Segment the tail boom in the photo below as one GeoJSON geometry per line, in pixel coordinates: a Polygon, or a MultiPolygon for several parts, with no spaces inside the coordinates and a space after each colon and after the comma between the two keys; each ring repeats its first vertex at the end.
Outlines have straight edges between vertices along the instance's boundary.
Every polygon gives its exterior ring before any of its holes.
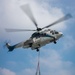
{"type": "Polygon", "coordinates": [[[22,42],[15,45],[11,46],[10,45],[9,43],[6,43],[6,47],[10,50],[8,51],[12,51],[16,48],[22,47],[24,43],[22,42]]]}

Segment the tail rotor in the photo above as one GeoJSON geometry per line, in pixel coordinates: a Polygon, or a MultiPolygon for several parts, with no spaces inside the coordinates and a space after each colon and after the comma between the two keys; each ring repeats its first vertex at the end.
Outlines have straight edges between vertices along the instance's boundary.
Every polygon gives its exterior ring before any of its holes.
{"type": "Polygon", "coordinates": [[[4,43],[3,48],[7,48],[7,44],[8,44],[12,41],[8,40],[6,40],[4,43]]]}
{"type": "Polygon", "coordinates": [[[10,52],[11,51],[14,49],[14,46],[10,46],[9,42],[11,41],[9,40],[10,41],[5,41],[4,44],[3,48],[7,48],[10,52]]]}

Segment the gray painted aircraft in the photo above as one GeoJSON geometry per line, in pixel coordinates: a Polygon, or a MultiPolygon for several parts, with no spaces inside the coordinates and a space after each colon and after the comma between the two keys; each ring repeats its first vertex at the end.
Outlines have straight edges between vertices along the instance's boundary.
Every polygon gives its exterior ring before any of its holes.
{"type": "Polygon", "coordinates": [[[58,43],[56,41],[63,36],[63,33],[61,32],[59,32],[55,30],[47,29],[45,31],[45,28],[48,28],[54,25],[63,21],[67,20],[72,17],[71,14],[68,14],[66,15],[54,22],[53,23],[41,28],[39,28],[36,22],[31,10],[28,4],[26,5],[22,5],[21,8],[27,15],[31,20],[34,24],[36,28],[36,30],[26,29],[7,29],[9,28],[5,29],[7,32],[12,32],[25,31],[35,31],[28,40],[27,40],[23,42],[21,42],[12,46],[11,47],[9,43],[6,43],[6,47],[10,50],[8,51],[13,51],[14,49],[22,47],[25,48],[32,48],[30,49],[35,50],[39,51],[39,48],[46,45],[47,44],[52,43],[50,42],[54,42],[54,44],[58,43]]]}

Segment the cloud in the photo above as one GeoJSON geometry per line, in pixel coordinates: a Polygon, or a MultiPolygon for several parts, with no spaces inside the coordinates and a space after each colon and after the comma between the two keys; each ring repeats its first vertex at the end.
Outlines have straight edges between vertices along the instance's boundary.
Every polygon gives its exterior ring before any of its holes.
{"type": "Polygon", "coordinates": [[[64,40],[63,43],[63,47],[64,49],[62,50],[71,50],[71,47],[72,49],[75,45],[75,39],[72,37],[74,36],[68,35],[64,37],[66,38],[62,40],[64,40]]]}
{"type": "MultiPolygon", "coordinates": [[[[39,27],[43,27],[49,24],[50,24],[63,16],[64,16],[64,14],[61,8],[51,6],[49,3],[42,0],[41,3],[41,4],[36,0],[19,0],[21,1],[10,0],[4,1],[6,0],[2,0],[2,4],[0,3],[1,4],[0,17],[1,15],[0,20],[0,26],[1,24],[0,29],[1,30],[0,35],[1,36],[0,39],[2,36],[2,40],[4,37],[4,39],[11,38],[14,42],[19,41],[25,40],[27,38],[28,40],[29,35],[33,32],[17,33],[7,33],[3,30],[6,28],[30,28],[35,29],[35,27],[31,20],[28,17],[25,13],[21,10],[20,5],[29,3],[32,10],[34,16],[37,22],[39,27]]],[[[41,74],[46,75],[73,75],[72,72],[73,69],[70,67],[73,67],[73,62],[69,61],[67,61],[63,60],[60,54],[55,50],[44,50],[44,52],[42,52],[42,55],[44,55],[40,58],[41,62],[40,60],[41,65],[40,63],[41,69],[41,74]]],[[[35,68],[27,68],[25,69],[24,69],[18,72],[17,75],[33,75],[35,72],[35,68]]],[[[50,28],[54,29],[64,31],[67,27],[65,22],[63,22],[61,23],[56,25],[50,28]]],[[[8,69],[4,68],[0,68],[0,73],[3,75],[16,75],[16,74],[8,69]]],[[[33,64],[36,68],[36,57],[33,57],[32,55],[31,59],[34,59],[29,61],[32,62],[32,66],[33,64]]],[[[63,46],[65,46],[65,48],[66,48],[68,44],[69,44],[70,47],[72,47],[73,39],[71,44],[70,45],[69,39],[70,40],[73,38],[69,38],[67,39],[66,39],[69,43],[68,43],[63,46]]],[[[13,62],[8,62],[11,64],[15,65],[15,63],[13,62]]]]}
{"type": "MultiPolygon", "coordinates": [[[[33,32],[27,32],[21,33],[23,32],[19,33],[21,32],[17,33],[6,33],[4,29],[7,28],[19,28],[32,29],[36,29],[36,28],[33,23],[25,13],[21,10],[20,6],[24,4],[27,4],[27,2],[30,6],[32,10],[34,16],[37,22],[39,27],[43,27],[50,24],[63,16],[64,16],[64,14],[61,8],[54,7],[52,6],[47,2],[46,3],[42,1],[41,5],[37,0],[20,0],[22,1],[9,0],[5,1],[3,0],[2,3],[3,5],[1,6],[2,10],[0,11],[4,13],[2,14],[0,14],[1,18],[0,16],[1,23],[1,28],[0,26],[1,31],[2,31],[0,35],[2,38],[6,37],[6,39],[9,38],[13,40],[14,41],[13,39],[15,39],[15,37],[18,37],[16,41],[20,41],[19,40],[21,41],[21,37],[23,39],[30,37],[30,34],[33,32]],[[25,34],[26,36],[23,38],[23,37],[25,34]]],[[[57,24],[57,25],[52,27],[52,29],[61,30],[61,31],[65,29],[66,27],[65,22],[61,22],[63,23],[57,24]]]]}
{"type": "Polygon", "coordinates": [[[72,70],[71,66],[72,68],[74,64],[72,63],[74,62],[68,61],[63,60],[63,59],[59,53],[55,50],[52,50],[48,52],[47,55],[49,56],[42,58],[41,58],[40,62],[41,60],[41,64],[43,68],[41,69],[45,68],[46,72],[44,75],[47,73],[49,73],[46,75],[56,75],[54,74],[59,75],[74,75],[72,74],[72,70]],[[43,61],[42,62],[42,60],[43,60],[43,61]],[[43,65],[44,65],[44,66],[43,67],[43,65]]]}
{"type": "Polygon", "coordinates": [[[14,61],[9,61],[8,60],[7,65],[12,66],[16,66],[18,64],[14,61]]]}
{"type": "Polygon", "coordinates": [[[19,75],[35,75],[35,69],[30,68],[32,69],[28,68],[26,69],[25,69],[21,71],[18,73],[16,74],[19,75]]]}
{"type": "Polygon", "coordinates": [[[16,73],[11,71],[8,69],[4,68],[0,68],[0,75],[16,75],[16,73]]]}
{"type": "MultiPolygon", "coordinates": [[[[63,58],[61,56],[56,50],[47,50],[47,51],[45,50],[42,51],[42,54],[41,54],[42,56],[40,57],[40,70],[42,75],[74,75],[75,74],[75,72],[74,72],[74,63],[70,61],[67,60],[63,60],[63,58]]],[[[38,58],[34,57],[33,55],[32,57],[30,58],[31,60],[30,60],[31,65],[34,65],[33,69],[32,67],[28,67],[28,68],[23,69],[18,72],[17,72],[17,75],[25,75],[26,74],[26,75],[34,75],[36,71],[37,61],[36,59],[38,58]],[[31,60],[33,61],[31,62],[31,60]],[[33,59],[33,60],[32,59],[33,59]]]]}
{"type": "MultiPolygon", "coordinates": [[[[68,60],[63,60],[63,58],[61,56],[56,50],[51,50],[51,49],[50,50],[47,50],[48,51],[44,50],[42,51],[42,56],[40,57],[40,68],[41,68],[41,72],[43,75],[74,75],[75,73],[73,74],[74,71],[73,70],[74,63],[68,60]]],[[[30,59],[34,59],[34,61],[32,61],[32,64],[36,66],[37,64],[36,63],[38,63],[36,62],[37,60],[36,60],[37,58],[35,58],[34,57],[30,59]],[[36,64],[36,65],[35,64],[36,64]]]]}

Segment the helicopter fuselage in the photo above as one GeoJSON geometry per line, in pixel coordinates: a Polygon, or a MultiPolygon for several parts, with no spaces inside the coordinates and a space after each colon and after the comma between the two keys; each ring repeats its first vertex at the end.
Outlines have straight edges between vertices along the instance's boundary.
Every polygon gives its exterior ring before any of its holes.
{"type": "Polygon", "coordinates": [[[29,40],[25,41],[23,45],[23,48],[31,48],[33,50],[41,47],[47,44],[52,42],[56,43],[56,39],[57,40],[63,35],[62,32],[56,32],[58,31],[47,29],[49,30],[40,31],[42,32],[37,32],[33,33],[29,40]]]}
{"type": "Polygon", "coordinates": [[[31,48],[33,50],[37,49],[36,50],[38,51],[40,47],[45,46],[45,45],[50,43],[53,42],[56,44],[56,40],[58,40],[61,36],[62,38],[63,33],[62,35],[62,32],[56,32],[58,31],[47,29],[49,30],[40,31],[42,32],[37,32],[33,33],[31,37],[27,40],[23,42],[21,42],[12,46],[9,45],[9,43],[6,43],[6,45],[10,52],[11,51],[12,51],[16,48],[22,47],[25,48],[31,48]]]}
{"type": "Polygon", "coordinates": [[[49,43],[54,42],[56,45],[56,41],[63,35],[62,32],[57,32],[59,31],[49,29],[45,30],[43,29],[48,28],[63,21],[70,19],[72,16],[71,14],[67,14],[54,22],[50,24],[45,26],[46,27],[39,28],[37,23],[33,15],[31,10],[30,9],[29,5],[22,5],[21,8],[31,20],[34,24],[36,28],[35,30],[29,29],[10,29],[6,28],[5,30],[8,32],[12,32],[25,31],[36,31],[36,32],[32,34],[32,35],[28,40],[24,41],[12,46],[9,45],[9,43],[6,43],[6,45],[10,52],[11,51],[12,51],[16,48],[22,47],[25,48],[31,48],[32,50],[37,49],[35,50],[39,51],[39,48],[49,43]]]}

